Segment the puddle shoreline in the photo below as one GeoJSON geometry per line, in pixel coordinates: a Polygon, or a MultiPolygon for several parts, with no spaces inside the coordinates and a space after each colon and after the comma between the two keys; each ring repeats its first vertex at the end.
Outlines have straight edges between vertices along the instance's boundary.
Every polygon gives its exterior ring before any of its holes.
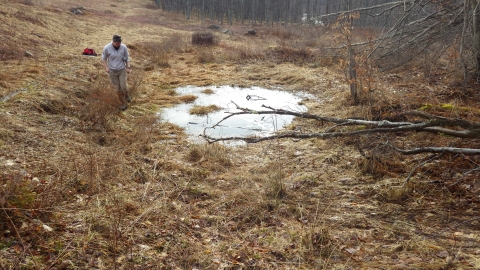
{"type": "MultiPolygon", "coordinates": [[[[179,95],[194,95],[198,97],[194,102],[186,104],[181,104],[171,108],[164,109],[160,113],[162,121],[172,123],[184,128],[186,133],[191,141],[198,142],[198,143],[206,141],[197,135],[203,134],[205,128],[211,127],[232,113],[241,111],[237,109],[237,105],[240,107],[258,111],[264,111],[269,110],[261,106],[264,105],[279,109],[285,109],[298,112],[306,112],[307,108],[300,104],[307,94],[301,93],[292,93],[278,89],[267,89],[258,87],[244,88],[229,86],[225,86],[210,86],[204,87],[188,86],[175,89],[179,95]],[[213,112],[206,115],[191,115],[189,112],[193,106],[209,106],[214,105],[223,108],[219,111],[213,112]]],[[[239,114],[231,117],[223,121],[213,129],[207,129],[207,135],[214,137],[230,137],[265,136],[270,135],[290,124],[294,117],[287,115],[269,115],[239,114]]]]}

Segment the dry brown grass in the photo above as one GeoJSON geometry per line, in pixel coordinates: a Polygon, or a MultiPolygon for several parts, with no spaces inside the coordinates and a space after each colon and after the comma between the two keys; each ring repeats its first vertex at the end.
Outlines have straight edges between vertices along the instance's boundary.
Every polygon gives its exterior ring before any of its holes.
{"type": "Polygon", "coordinates": [[[210,113],[218,111],[222,109],[221,107],[214,105],[205,106],[195,105],[189,111],[190,114],[197,115],[207,115],[210,113]]]}
{"type": "Polygon", "coordinates": [[[158,6],[154,3],[150,3],[150,2],[144,6],[148,9],[154,9],[154,10],[158,9],[158,6]]]}
{"type": "Polygon", "coordinates": [[[176,96],[177,94],[177,93],[174,89],[171,89],[167,90],[166,94],[170,96],[176,96]]]}
{"type": "Polygon", "coordinates": [[[167,51],[162,43],[158,43],[150,42],[149,43],[137,44],[129,46],[131,50],[135,50],[137,49],[141,50],[143,54],[145,54],[149,56],[149,63],[147,64],[147,68],[151,65],[161,67],[163,68],[171,66],[168,64],[169,58],[167,51]]]}
{"type": "Polygon", "coordinates": [[[196,50],[198,51],[197,52],[197,59],[198,63],[204,64],[209,63],[214,63],[216,58],[212,49],[207,47],[196,50]]]}
{"type": "Polygon", "coordinates": [[[184,35],[177,33],[175,33],[170,36],[162,41],[164,49],[170,52],[177,53],[190,52],[193,50],[191,44],[190,45],[188,41],[187,43],[188,37],[184,35]]]}
{"type": "Polygon", "coordinates": [[[245,42],[246,43],[221,44],[220,46],[222,50],[220,54],[215,58],[221,61],[237,61],[241,63],[246,62],[254,62],[265,59],[265,53],[264,49],[260,46],[254,46],[245,42]]]}
{"type": "Polygon", "coordinates": [[[117,97],[115,92],[112,88],[109,81],[101,80],[96,82],[96,83],[90,91],[89,95],[86,99],[86,103],[83,108],[83,112],[81,118],[85,122],[87,126],[98,127],[106,130],[109,129],[109,123],[112,118],[119,111],[118,106],[120,106],[120,102],[117,97]]]}
{"type": "Polygon", "coordinates": [[[215,92],[211,89],[208,88],[201,91],[201,92],[205,94],[209,94],[207,95],[212,94],[215,92]]]}
{"type": "Polygon", "coordinates": [[[276,63],[294,63],[299,65],[310,62],[315,62],[316,60],[313,55],[312,51],[305,49],[297,49],[286,47],[273,47],[267,51],[267,58],[276,63]]]}
{"type": "Polygon", "coordinates": [[[289,40],[287,39],[297,38],[299,37],[298,33],[298,29],[294,29],[293,27],[287,27],[277,26],[275,27],[268,28],[265,30],[265,34],[268,35],[272,36],[277,37],[280,39],[289,40]]]}
{"type": "Polygon", "coordinates": [[[128,87],[128,92],[131,97],[134,98],[138,93],[142,91],[142,86],[144,83],[144,72],[141,70],[134,70],[136,71],[129,74],[127,79],[128,87]]]}
{"type": "Polygon", "coordinates": [[[226,168],[232,166],[232,162],[229,156],[228,149],[225,147],[217,144],[207,145],[195,145],[190,148],[186,158],[191,162],[194,162],[195,164],[212,163],[208,165],[210,170],[217,171],[225,171],[226,168]]]}
{"type": "Polygon", "coordinates": [[[266,166],[267,175],[266,184],[266,189],[265,193],[269,198],[278,199],[284,199],[287,195],[287,190],[284,183],[286,177],[285,173],[282,168],[283,164],[280,162],[272,162],[266,166]]]}
{"type": "Polygon", "coordinates": [[[17,46],[9,46],[5,44],[2,44],[0,48],[0,60],[9,60],[20,59],[24,57],[24,52],[17,46]]]}
{"type": "Polygon", "coordinates": [[[195,101],[198,97],[194,95],[188,94],[190,95],[185,95],[178,97],[178,99],[185,103],[191,103],[195,101]]]}
{"type": "Polygon", "coordinates": [[[322,61],[328,64],[328,60],[335,57],[326,55],[319,49],[319,45],[317,41],[308,41],[323,34],[324,30],[315,28],[297,29],[281,27],[274,28],[267,28],[261,32],[262,39],[253,43],[249,41],[249,38],[243,37],[237,37],[227,40],[221,42],[215,52],[215,60],[218,62],[228,61],[249,62],[261,61],[266,60],[275,63],[293,63],[300,65],[308,63],[318,67],[322,61]]]}
{"type": "MultiPolygon", "coordinates": [[[[314,48],[332,41],[315,28],[258,28],[258,37],[243,36],[247,26],[233,25],[231,34],[219,36],[219,45],[205,49],[208,57],[214,56],[207,65],[197,62],[201,48],[192,49],[190,36],[204,25],[131,1],[101,2],[80,1],[83,6],[96,5],[82,16],[75,16],[57,9],[69,10],[70,3],[47,0],[33,7],[8,1],[0,6],[0,13],[5,13],[5,24],[0,26],[7,42],[1,44],[11,51],[18,44],[33,44],[34,59],[20,56],[2,60],[0,91],[2,96],[19,93],[0,102],[0,227],[2,231],[0,269],[81,269],[85,268],[134,269],[158,268],[173,269],[329,269],[410,267],[415,269],[472,268],[477,267],[478,221],[475,174],[465,178],[465,184],[454,188],[428,181],[434,178],[446,183],[479,162],[476,158],[449,157],[419,169],[405,189],[395,189],[421,160],[398,156],[375,147],[372,137],[360,142],[369,159],[362,158],[351,140],[281,140],[246,146],[228,147],[218,144],[193,144],[186,139],[183,129],[161,118],[161,108],[196,100],[194,95],[178,96],[174,89],[178,86],[199,85],[283,86],[287,90],[307,91],[316,97],[303,100],[312,113],[331,116],[394,117],[398,106],[389,105],[392,99],[402,104],[415,100],[415,104],[432,103],[474,108],[474,104],[459,100],[445,102],[415,75],[407,73],[392,77],[366,71],[362,76],[383,78],[365,87],[383,89],[368,95],[382,94],[372,106],[350,106],[346,87],[334,56],[321,53],[314,48]],[[111,37],[110,28],[120,29],[131,47],[133,72],[128,79],[134,100],[128,110],[118,114],[116,97],[98,59],[78,55],[85,45],[100,49],[111,37]],[[105,25],[97,31],[88,31],[90,25],[105,25]],[[445,251],[455,259],[446,266],[445,251]],[[462,170],[441,170],[463,164],[462,170]]],[[[322,131],[329,127],[321,123],[296,119],[291,130],[322,131]]],[[[448,116],[476,116],[471,110],[433,108],[448,116]]],[[[416,140],[429,146],[435,142],[432,136],[416,134],[416,140]]],[[[463,144],[442,136],[442,143],[463,144]]],[[[405,148],[416,141],[404,140],[405,148]]],[[[465,145],[478,145],[477,141],[467,141],[465,145]]]]}

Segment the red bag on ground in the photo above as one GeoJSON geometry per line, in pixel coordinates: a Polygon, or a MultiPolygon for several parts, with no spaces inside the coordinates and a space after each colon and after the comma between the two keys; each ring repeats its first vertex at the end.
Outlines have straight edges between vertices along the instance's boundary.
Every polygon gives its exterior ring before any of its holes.
{"type": "Polygon", "coordinates": [[[86,48],[84,49],[82,54],[84,55],[97,56],[97,54],[94,49],[88,48],[86,48]]]}

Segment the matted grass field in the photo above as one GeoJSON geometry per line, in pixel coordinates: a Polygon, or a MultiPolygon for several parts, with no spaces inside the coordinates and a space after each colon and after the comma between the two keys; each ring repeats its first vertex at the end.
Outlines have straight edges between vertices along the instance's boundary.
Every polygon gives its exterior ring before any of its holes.
{"type": "MultiPolygon", "coordinates": [[[[479,159],[453,156],[418,169],[409,184],[400,189],[406,178],[427,156],[405,156],[368,149],[370,143],[382,136],[327,140],[311,139],[297,141],[286,139],[228,148],[220,144],[191,144],[182,129],[161,118],[161,109],[194,100],[196,96],[182,96],[175,93],[175,87],[190,85],[210,87],[216,85],[257,86],[307,92],[313,96],[301,102],[313,113],[326,116],[376,118],[384,114],[394,115],[396,106],[417,109],[426,104],[452,104],[452,108],[438,107],[438,111],[445,115],[476,120],[478,100],[464,99],[455,95],[455,87],[447,81],[429,82],[419,67],[392,74],[371,73],[369,78],[377,92],[369,92],[371,102],[356,106],[350,104],[341,55],[328,55],[321,47],[334,44],[334,31],[323,28],[284,26],[270,28],[259,25],[222,25],[228,32],[213,32],[218,43],[214,46],[200,47],[191,44],[192,34],[216,22],[188,20],[178,14],[169,14],[155,8],[151,1],[35,0],[4,1],[0,1],[0,237],[0,266],[4,269],[480,269],[479,181],[472,178],[453,190],[440,182],[460,178],[462,171],[444,169],[478,164],[479,159]],[[90,47],[100,53],[114,34],[120,34],[130,50],[133,70],[128,80],[133,100],[126,112],[121,112],[99,57],[82,56],[83,48],[90,47]],[[373,152],[367,160],[356,148],[357,144],[373,152]],[[254,37],[243,35],[252,26],[259,33],[254,37]],[[72,14],[71,9],[80,7],[83,15],[72,14]]],[[[420,133],[403,139],[404,146],[440,144],[478,148],[478,140],[465,140],[420,133]]],[[[326,130],[327,126],[309,120],[297,119],[287,128],[314,131],[326,130]]]]}

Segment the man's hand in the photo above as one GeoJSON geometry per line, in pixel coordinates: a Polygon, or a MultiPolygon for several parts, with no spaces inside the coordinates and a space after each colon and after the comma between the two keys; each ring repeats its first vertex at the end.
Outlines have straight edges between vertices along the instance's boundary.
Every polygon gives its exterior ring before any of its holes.
{"type": "Polygon", "coordinates": [[[127,67],[126,70],[127,73],[130,73],[131,72],[131,68],[127,67]]]}
{"type": "Polygon", "coordinates": [[[109,67],[108,69],[108,64],[107,60],[102,60],[104,66],[107,73],[111,72],[110,71],[109,67]]]}

